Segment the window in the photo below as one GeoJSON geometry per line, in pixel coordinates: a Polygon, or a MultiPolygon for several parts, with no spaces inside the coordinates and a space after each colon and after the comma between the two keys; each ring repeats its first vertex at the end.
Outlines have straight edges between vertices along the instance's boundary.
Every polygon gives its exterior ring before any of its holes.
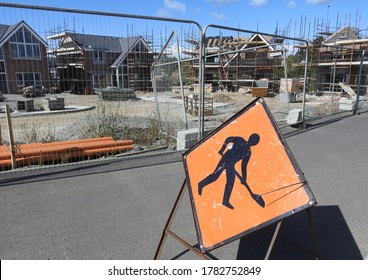
{"type": "Polygon", "coordinates": [[[11,56],[14,58],[40,58],[40,47],[39,43],[35,37],[26,29],[22,26],[10,39],[11,56]]]}
{"type": "Polygon", "coordinates": [[[2,48],[0,48],[0,73],[5,73],[4,57],[3,56],[2,48]]]}
{"type": "Polygon", "coordinates": [[[5,70],[4,59],[2,49],[0,46],[0,92],[3,93],[7,93],[7,86],[5,70]]]}
{"type": "Polygon", "coordinates": [[[20,90],[25,87],[32,86],[34,86],[35,89],[40,89],[41,87],[41,74],[39,73],[16,73],[17,89],[20,90]]]}
{"type": "Polygon", "coordinates": [[[99,81],[99,76],[97,75],[93,75],[93,88],[100,88],[99,81]]]}
{"type": "Polygon", "coordinates": [[[104,64],[105,62],[105,54],[103,50],[94,50],[93,53],[93,63],[96,64],[104,64]]]}
{"type": "Polygon", "coordinates": [[[93,88],[104,88],[110,86],[112,86],[112,76],[110,75],[92,75],[92,84],[93,88]]]}
{"type": "Polygon", "coordinates": [[[137,44],[136,45],[134,49],[135,52],[142,52],[144,48],[143,47],[142,43],[140,42],[137,44]]]}
{"type": "Polygon", "coordinates": [[[1,73],[0,73],[0,92],[4,93],[8,93],[7,88],[7,84],[6,75],[1,73]]]}
{"type": "Polygon", "coordinates": [[[5,66],[3,61],[0,61],[0,73],[5,73],[5,66]]]}

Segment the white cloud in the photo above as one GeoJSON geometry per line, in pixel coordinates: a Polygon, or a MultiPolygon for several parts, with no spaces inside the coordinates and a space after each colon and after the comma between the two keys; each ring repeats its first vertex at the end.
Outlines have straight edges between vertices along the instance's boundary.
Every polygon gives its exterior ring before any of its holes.
{"type": "Polygon", "coordinates": [[[169,11],[163,8],[159,9],[156,13],[156,16],[159,17],[171,18],[172,16],[169,11]]]}
{"type": "Polygon", "coordinates": [[[210,13],[211,16],[217,19],[222,20],[226,20],[227,18],[226,16],[220,13],[212,12],[214,13],[210,13]]]}
{"type": "Polygon", "coordinates": [[[171,10],[173,10],[182,13],[184,15],[186,11],[186,5],[180,2],[173,0],[164,0],[164,4],[166,9],[171,10]]]}
{"type": "Polygon", "coordinates": [[[234,3],[238,1],[239,0],[204,0],[207,2],[211,2],[219,5],[223,4],[234,3]]]}
{"type": "Polygon", "coordinates": [[[267,4],[268,0],[250,0],[249,4],[252,6],[262,6],[266,4],[267,4]]]}
{"type": "Polygon", "coordinates": [[[306,0],[306,3],[311,4],[322,4],[327,3],[332,1],[330,0],[306,0]]]}
{"type": "Polygon", "coordinates": [[[287,5],[288,8],[294,8],[296,6],[296,2],[293,0],[292,0],[288,2],[287,5]]]}

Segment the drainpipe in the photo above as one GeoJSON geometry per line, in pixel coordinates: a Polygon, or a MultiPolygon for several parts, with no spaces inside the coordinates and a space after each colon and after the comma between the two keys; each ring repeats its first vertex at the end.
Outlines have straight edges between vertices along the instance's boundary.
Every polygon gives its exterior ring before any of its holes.
{"type": "Polygon", "coordinates": [[[120,88],[119,73],[119,67],[116,67],[116,74],[117,88],[120,88]]]}

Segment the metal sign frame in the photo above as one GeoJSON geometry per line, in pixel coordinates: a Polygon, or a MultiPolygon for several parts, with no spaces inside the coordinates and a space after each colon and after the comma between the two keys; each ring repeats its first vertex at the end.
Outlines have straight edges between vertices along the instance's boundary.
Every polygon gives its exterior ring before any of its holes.
{"type": "MultiPolygon", "coordinates": [[[[270,111],[263,98],[257,98],[252,102],[216,129],[208,134],[208,135],[183,154],[183,160],[187,182],[197,234],[199,248],[202,253],[205,253],[231,242],[259,229],[263,228],[272,224],[280,221],[289,216],[315,205],[317,202],[301,170],[280,131],[270,111]],[[299,180],[297,189],[303,189],[307,199],[304,198],[303,203],[293,208],[277,214],[269,219],[267,218],[258,224],[254,224],[251,228],[245,228],[234,234],[231,234],[223,239],[217,240],[212,244],[208,245],[204,236],[205,232],[204,232],[201,219],[199,217],[200,206],[198,206],[196,200],[197,184],[199,189],[198,179],[197,180],[192,180],[191,169],[191,164],[187,158],[214,136],[219,142],[221,137],[217,135],[231,124],[235,122],[242,116],[257,105],[261,105],[265,112],[284,150],[286,157],[288,157],[292,165],[293,171],[295,171],[299,180]]],[[[249,186],[245,183],[251,195],[256,201],[257,195],[251,193],[249,186]]],[[[234,171],[236,175],[241,181],[241,177],[237,171],[234,171]]],[[[264,195],[276,191],[270,189],[267,193],[262,194],[264,195]]],[[[259,204],[264,206],[264,202],[257,201],[259,204]]],[[[210,183],[214,182],[214,178],[210,178],[210,183]]],[[[227,208],[234,208],[231,204],[227,208]]],[[[217,173],[215,177],[220,177],[217,173]]],[[[218,169],[221,164],[219,162],[218,169]]],[[[230,172],[228,169],[226,173],[230,172]]],[[[217,217],[210,217],[214,219],[217,217]]],[[[292,187],[290,185],[286,187],[292,187]]]]}
{"type": "MultiPolygon", "coordinates": [[[[314,252],[301,247],[286,238],[282,238],[301,250],[317,259],[320,259],[320,248],[315,227],[312,221],[311,211],[311,207],[318,204],[302,172],[274,120],[270,111],[262,98],[257,98],[233,117],[213,131],[182,155],[186,176],[174,205],[172,209],[164,229],[157,249],[154,258],[156,260],[160,258],[166,238],[170,236],[181,244],[197,256],[203,259],[217,259],[209,252],[238,239],[250,233],[269,226],[276,224],[271,241],[266,252],[265,259],[270,259],[276,242],[279,237],[281,227],[285,218],[302,211],[306,211],[308,221],[311,231],[312,240],[315,248],[314,252]],[[187,159],[188,155],[199,147],[205,142],[238,118],[247,111],[258,104],[262,105],[265,111],[279,140],[282,144],[292,164],[300,179],[301,188],[305,191],[305,193],[308,198],[308,202],[300,205],[292,210],[286,211],[268,220],[249,229],[243,231],[211,246],[207,247],[203,245],[202,233],[200,224],[198,219],[196,205],[193,196],[193,190],[190,181],[191,177],[188,173],[188,164],[187,159]],[[176,213],[183,198],[184,192],[188,189],[194,222],[194,226],[196,231],[198,243],[193,246],[171,230],[171,226],[174,220],[176,213]]],[[[264,201],[257,201],[260,206],[265,207],[264,201]]],[[[259,198],[255,196],[252,198],[256,200],[259,198]]],[[[252,190],[248,190],[250,194],[252,190]]],[[[272,193],[273,191],[267,192],[272,193]]]]}

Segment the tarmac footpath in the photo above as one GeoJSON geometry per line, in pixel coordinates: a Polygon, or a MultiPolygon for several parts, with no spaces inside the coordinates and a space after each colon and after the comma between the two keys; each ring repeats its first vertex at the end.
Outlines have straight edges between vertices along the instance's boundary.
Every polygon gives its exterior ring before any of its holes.
{"type": "MultiPolygon", "coordinates": [[[[20,259],[24,260],[49,259],[87,259],[148,260],[153,259],[167,220],[185,178],[184,170],[180,152],[172,151],[146,155],[43,168],[5,172],[0,173],[0,259],[20,259]]],[[[284,136],[294,156],[305,176],[318,202],[311,210],[322,259],[333,260],[360,260],[368,258],[368,170],[368,113],[363,112],[359,115],[341,114],[325,119],[314,120],[308,124],[306,129],[285,129],[284,136]]],[[[212,251],[211,257],[221,259],[263,259],[272,237],[272,230],[262,229],[212,251]]],[[[303,248],[314,249],[306,217],[304,212],[286,218],[279,236],[300,243],[303,248]]],[[[195,245],[197,241],[188,193],[186,192],[180,204],[171,229],[189,243],[195,245]]],[[[273,259],[314,259],[281,238],[275,244],[273,259]]],[[[195,259],[199,258],[169,237],[164,245],[161,259],[195,259]]]]}

